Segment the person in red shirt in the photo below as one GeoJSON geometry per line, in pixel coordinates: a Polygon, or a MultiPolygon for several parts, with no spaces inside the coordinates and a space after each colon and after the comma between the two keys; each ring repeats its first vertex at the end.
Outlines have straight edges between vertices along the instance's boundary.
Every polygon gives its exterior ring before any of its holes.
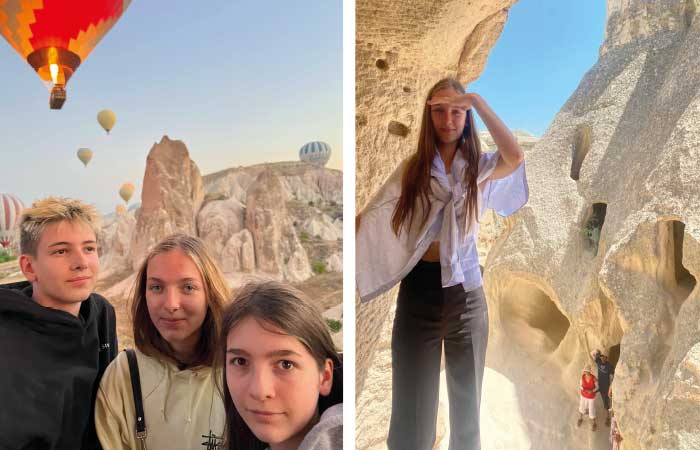
{"type": "Polygon", "coordinates": [[[583,416],[587,411],[592,423],[591,430],[596,432],[597,426],[596,421],[595,400],[596,394],[599,389],[597,379],[592,373],[590,364],[585,364],[581,378],[580,387],[579,418],[577,422],[577,426],[581,425],[583,421],[583,416]]]}

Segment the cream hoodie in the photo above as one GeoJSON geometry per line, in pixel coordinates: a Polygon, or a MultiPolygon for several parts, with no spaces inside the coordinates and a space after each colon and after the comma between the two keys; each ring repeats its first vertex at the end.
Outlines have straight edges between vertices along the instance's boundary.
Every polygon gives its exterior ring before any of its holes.
{"type": "MultiPolygon", "coordinates": [[[[217,376],[210,367],[180,370],[172,363],[151,358],[136,350],[139,369],[147,433],[146,444],[148,450],[204,450],[217,447],[207,447],[206,442],[221,442],[208,436],[214,435],[220,439],[223,435],[225,416],[223,402],[216,387],[215,380],[222,378],[219,371],[217,376]]],[[[127,358],[125,352],[121,352],[107,369],[101,381],[96,401],[95,416],[97,434],[104,450],[140,450],[140,443],[136,440],[135,421],[135,409],[127,358]]]]}

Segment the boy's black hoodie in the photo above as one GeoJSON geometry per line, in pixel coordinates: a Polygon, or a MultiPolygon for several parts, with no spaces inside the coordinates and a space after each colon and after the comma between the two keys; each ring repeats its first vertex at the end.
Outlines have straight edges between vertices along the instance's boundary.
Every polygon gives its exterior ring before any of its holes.
{"type": "Polygon", "coordinates": [[[94,406],[96,394],[102,374],[117,352],[115,309],[102,296],[93,293],[82,303],[78,318],[66,312],[41,306],[32,300],[32,288],[28,281],[0,286],[0,450],[91,450],[100,449],[94,426],[94,406]]]}

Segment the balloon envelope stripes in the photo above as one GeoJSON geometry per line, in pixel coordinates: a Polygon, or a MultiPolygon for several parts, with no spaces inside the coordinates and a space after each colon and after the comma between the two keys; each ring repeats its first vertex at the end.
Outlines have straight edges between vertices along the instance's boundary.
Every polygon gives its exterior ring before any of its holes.
{"type": "Polygon", "coordinates": [[[3,193],[0,196],[0,245],[6,249],[12,242],[14,235],[14,228],[18,221],[23,209],[23,204],[17,197],[11,194],[3,193]]]}
{"type": "Polygon", "coordinates": [[[320,141],[313,141],[302,146],[299,152],[300,161],[308,162],[324,166],[329,160],[331,153],[331,148],[327,143],[320,141]]]}

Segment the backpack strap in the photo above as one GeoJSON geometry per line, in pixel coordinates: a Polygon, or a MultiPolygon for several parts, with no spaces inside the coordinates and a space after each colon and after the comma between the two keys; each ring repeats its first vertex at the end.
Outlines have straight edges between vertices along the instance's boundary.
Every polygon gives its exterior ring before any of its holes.
{"type": "Polygon", "coordinates": [[[143,408],[140,378],[137,360],[135,352],[133,349],[126,349],[125,351],[127,355],[131,380],[133,397],[134,401],[136,416],[136,436],[140,443],[141,450],[146,450],[146,445],[145,440],[147,435],[146,428],[145,417],[143,408]]]}

